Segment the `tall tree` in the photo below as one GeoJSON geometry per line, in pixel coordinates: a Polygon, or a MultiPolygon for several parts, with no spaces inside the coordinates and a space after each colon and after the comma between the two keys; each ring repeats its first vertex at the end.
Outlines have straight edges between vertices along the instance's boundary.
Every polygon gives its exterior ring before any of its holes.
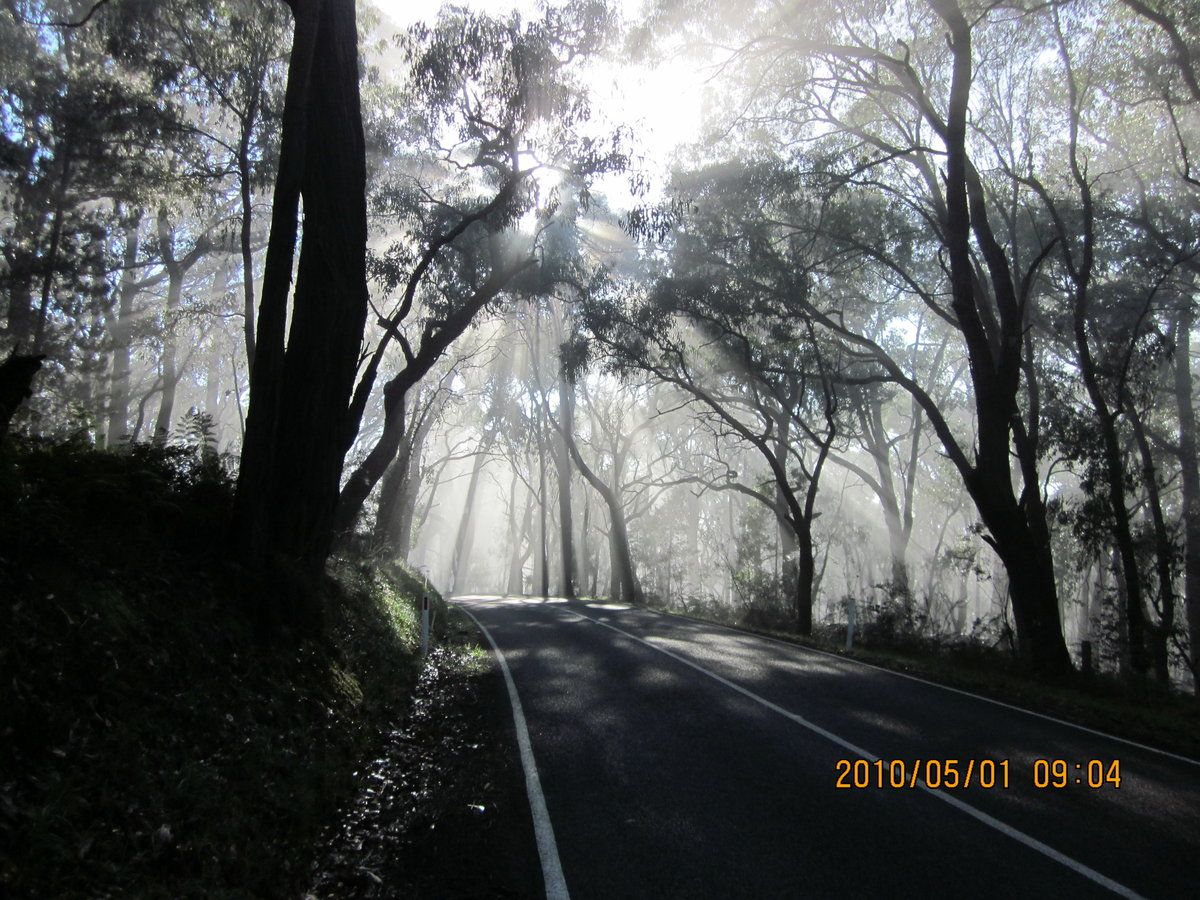
{"type": "MultiPolygon", "coordinates": [[[[332,544],[334,515],[345,451],[344,434],[367,309],[365,150],[359,93],[357,26],[354,0],[293,0],[295,23],[284,108],[280,155],[250,390],[250,399],[235,508],[235,536],[244,559],[292,566],[309,576],[320,574],[332,544]],[[284,335],[301,197],[304,201],[305,223],[287,341],[284,335]]],[[[301,624],[319,615],[314,593],[291,612],[301,624]]]]}

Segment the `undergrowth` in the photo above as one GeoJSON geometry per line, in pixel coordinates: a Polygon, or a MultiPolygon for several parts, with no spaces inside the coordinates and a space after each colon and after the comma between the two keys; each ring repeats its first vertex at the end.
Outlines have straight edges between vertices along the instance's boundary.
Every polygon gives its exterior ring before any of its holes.
{"type": "Polygon", "coordinates": [[[289,639],[267,646],[257,639],[248,615],[247,584],[264,582],[233,566],[225,530],[233,489],[218,460],[192,450],[133,446],[116,455],[73,444],[10,443],[0,458],[0,845],[0,895],[19,897],[236,897],[296,895],[309,873],[313,844],[324,825],[354,790],[353,771],[378,747],[384,728],[401,713],[417,671],[416,581],[399,569],[386,576],[363,565],[338,560],[325,586],[326,633],[322,641],[289,639]]]}

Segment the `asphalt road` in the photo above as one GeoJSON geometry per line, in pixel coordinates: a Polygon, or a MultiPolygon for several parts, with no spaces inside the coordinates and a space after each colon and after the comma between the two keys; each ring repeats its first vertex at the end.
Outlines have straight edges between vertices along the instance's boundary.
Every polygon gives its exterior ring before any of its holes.
{"type": "Polygon", "coordinates": [[[1011,897],[1200,897],[1200,765],[923,682],[761,637],[637,609],[528,599],[456,598],[488,631],[511,673],[529,736],[525,761],[534,763],[544,809],[539,842],[544,872],[559,871],[574,899],[640,897],[1011,897]],[[971,787],[934,791],[908,784],[915,761],[958,759],[960,781],[971,760],[997,763],[994,788],[980,787],[977,761],[971,787]],[[878,769],[869,762],[870,788],[838,788],[839,760],[883,759],[885,787],[877,787],[878,769]],[[1066,760],[1067,786],[1035,788],[1034,760],[1066,760]],[[1120,761],[1120,786],[1087,787],[1088,760],[1120,761]],[[891,788],[891,760],[905,761],[904,788],[891,788]],[[1008,762],[1008,788],[1002,787],[1002,761],[1008,762]]]}

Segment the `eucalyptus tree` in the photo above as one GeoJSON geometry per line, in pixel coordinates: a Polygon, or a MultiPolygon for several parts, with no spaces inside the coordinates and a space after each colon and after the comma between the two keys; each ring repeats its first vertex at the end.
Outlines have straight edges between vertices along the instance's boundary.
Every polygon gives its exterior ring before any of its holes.
{"type": "Polygon", "coordinates": [[[338,529],[347,534],[353,527],[364,501],[396,454],[402,432],[404,397],[483,310],[506,294],[543,290],[552,274],[538,266],[540,236],[558,206],[553,190],[539,191],[538,172],[549,170],[572,176],[584,184],[590,176],[621,167],[624,157],[615,143],[587,135],[583,129],[589,114],[587,95],[577,77],[580,60],[599,46],[610,22],[604,5],[587,2],[548,11],[540,20],[523,24],[518,16],[503,22],[453,9],[445,11],[433,29],[418,28],[411,34],[411,106],[414,140],[428,151],[442,178],[453,172],[457,179],[439,198],[418,175],[412,188],[425,206],[428,238],[415,253],[412,238],[399,239],[387,253],[380,279],[385,292],[402,291],[393,311],[379,321],[383,331],[357,385],[343,437],[346,448],[354,438],[389,344],[394,340],[402,350],[405,364],[382,388],[385,422],[382,437],[346,481],[339,500],[338,529]]]}
{"type": "MultiPolygon", "coordinates": [[[[242,558],[256,565],[267,562],[319,576],[332,545],[334,515],[345,451],[344,430],[368,305],[366,273],[366,169],[358,74],[358,47],[354,0],[293,0],[295,25],[283,111],[280,150],[250,386],[250,397],[234,512],[234,534],[242,558]],[[289,307],[290,286],[299,227],[298,210],[303,195],[305,218],[295,292],[289,307]]],[[[315,624],[321,612],[315,592],[299,591],[289,617],[302,626],[315,624]]],[[[260,616],[267,625],[282,618],[280,604],[264,601],[260,616]]]]}
{"type": "Polygon", "coordinates": [[[460,360],[455,360],[455,365],[445,367],[439,377],[427,379],[420,384],[411,402],[404,435],[397,456],[382,479],[373,533],[374,546],[385,558],[407,560],[412,546],[418,499],[424,485],[430,464],[425,458],[430,433],[440,424],[453,392],[452,385],[460,360]]]}
{"type": "Polygon", "coordinates": [[[878,373],[907,390],[915,399],[961,477],[986,528],[985,536],[1007,568],[1022,659],[1045,672],[1069,670],[1070,660],[1062,635],[1049,528],[1039,469],[1035,376],[1028,368],[1030,284],[1052,247],[1050,237],[1026,231],[1017,246],[997,227],[999,198],[985,178],[990,149],[974,130],[968,113],[988,66],[1003,55],[1004,28],[992,27],[1021,13],[989,5],[961,5],[955,0],[906,0],[888,8],[888,29],[877,28],[879,6],[871,3],[799,4],[753,3],[738,6],[736,15],[704,20],[734,49],[730,64],[746,71],[753,89],[742,102],[762,133],[812,176],[808,184],[814,200],[796,225],[797,239],[818,241],[826,269],[845,269],[846,258],[856,258],[860,278],[895,277],[955,332],[955,349],[967,358],[974,409],[966,432],[948,419],[923,384],[843,311],[839,297],[828,291],[801,298],[807,317],[850,353],[867,355],[878,373]],[[828,217],[856,208],[859,225],[830,234],[828,217]],[[932,263],[915,271],[908,263],[922,258],[932,263]]]}
{"type": "Polygon", "coordinates": [[[254,194],[269,188],[276,160],[282,86],[285,64],[286,12],[279,0],[236,0],[218,5],[198,0],[166,4],[141,0],[122,0],[102,17],[110,34],[109,51],[127,59],[142,59],[150,72],[154,89],[189,105],[184,131],[200,160],[196,166],[198,176],[237,192],[238,247],[242,270],[242,332],[248,364],[253,364],[255,324],[255,251],[261,243],[255,227],[254,194]]]}
{"type": "Polygon", "coordinates": [[[1110,117],[1104,128],[1091,140],[1104,140],[1104,156],[1112,160],[1106,167],[1113,175],[1104,186],[1101,207],[1108,216],[1118,216],[1160,248],[1147,256],[1167,259],[1177,274],[1164,283],[1159,303],[1169,346],[1173,348],[1168,394],[1176,422],[1164,426],[1174,437],[1154,441],[1166,450],[1159,465],[1178,469],[1180,483],[1184,594],[1187,605],[1189,659],[1196,687],[1200,690],[1200,593],[1200,464],[1197,459],[1194,392],[1190,348],[1195,319],[1195,280],[1200,269],[1195,250],[1200,244],[1200,182],[1194,169],[1198,138],[1193,124],[1200,101],[1194,49],[1197,37],[1194,4],[1148,0],[1120,0],[1125,9],[1104,18],[1114,26],[1104,43],[1106,51],[1086,83],[1089,89],[1098,84],[1110,117]]]}
{"type": "Polygon", "coordinates": [[[44,351],[49,357],[41,395],[68,404],[68,398],[88,392],[92,406],[111,292],[108,277],[112,264],[108,237],[126,202],[138,203],[143,194],[161,183],[163,172],[151,150],[175,140],[181,115],[173,102],[153,92],[144,68],[135,61],[112,60],[105,51],[106,32],[97,25],[77,28],[55,24],[71,18],[75,4],[52,2],[10,4],[0,19],[0,116],[6,124],[0,137],[0,171],[5,175],[5,211],[0,228],[0,248],[4,261],[0,287],[6,295],[0,336],[6,348],[44,351]]]}
{"type": "Polygon", "coordinates": [[[644,598],[631,531],[632,523],[647,513],[670,486],[676,483],[677,454],[674,440],[661,445],[653,439],[663,414],[661,385],[653,383],[590,383],[578,361],[566,376],[575,384],[577,405],[573,409],[575,427],[568,432],[558,418],[553,425],[564,440],[577,470],[602,500],[607,514],[607,530],[610,574],[608,596],[613,602],[640,603],[644,598]]]}
{"type": "Polygon", "coordinates": [[[710,488],[738,490],[766,505],[778,517],[788,571],[795,571],[793,605],[796,626],[801,633],[811,633],[816,567],[814,524],[821,476],[844,417],[839,388],[851,381],[878,381],[873,373],[853,373],[854,360],[844,349],[819,338],[801,300],[816,289],[803,272],[803,247],[761,213],[763,205],[794,182],[794,176],[784,168],[767,162],[757,165],[721,164],[677,177],[672,187],[688,200],[669,236],[664,270],[643,299],[634,291],[599,299],[588,306],[590,333],[616,368],[644,371],[690,395],[721,432],[754,448],[770,472],[769,488],[743,483],[733,475],[708,482],[710,488]]]}

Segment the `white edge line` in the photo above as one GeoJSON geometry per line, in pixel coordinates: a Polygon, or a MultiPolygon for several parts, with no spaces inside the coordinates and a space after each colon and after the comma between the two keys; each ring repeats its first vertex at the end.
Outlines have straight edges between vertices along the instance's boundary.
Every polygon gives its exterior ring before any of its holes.
{"type": "Polygon", "coordinates": [[[510,671],[503,654],[488,629],[466,607],[456,603],[456,607],[468,615],[491,645],[507,686],[534,827],[536,842],[540,860],[547,900],[569,900],[569,894],[558,855],[555,837],[538,774],[522,706],[510,671]]]}
{"type": "MultiPolygon", "coordinates": [[[[1141,896],[1132,890],[1032,837],[942,791],[931,788],[920,779],[917,784],[920,789],[1024,845],[1072,870],[1117,895],[1132,900],[1141,900],[1141,896]]],[[[570,610],[572,615],[609,629],[661,653],[693,669],[830,741],[851,753],[873,762],[880,757],[797,715],[741,686],[718,675],[687,659],[646,640],[607,623],[570,610]]]]}
{"type": "Polygon", "coordinates": [[[628,607],[656,614],[719,628],[742,636],[760,639],[798,650],[818,654],[924,684],[1075,729],[1090,734],[1192,765],[1200,767],[1200,760],[1171,752],[1029,709],[965,690],[854,658],[752,631],[687,615],[641,607],[628,607]]]}

